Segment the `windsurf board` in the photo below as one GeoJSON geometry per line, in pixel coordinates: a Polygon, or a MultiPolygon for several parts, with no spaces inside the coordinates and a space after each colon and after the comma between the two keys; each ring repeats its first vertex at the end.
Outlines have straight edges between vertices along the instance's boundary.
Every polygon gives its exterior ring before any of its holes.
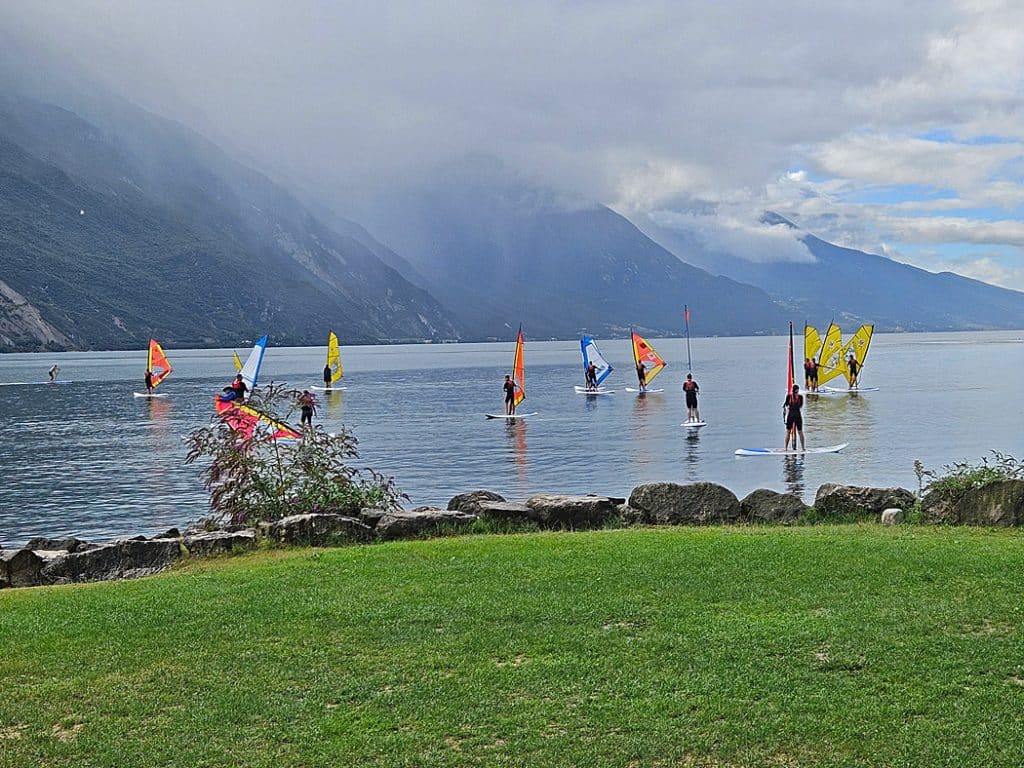
{"type": "Polygon", "coordinates": [[[574,386],[575,393],[590,396],[615,394],[615,391],[601,388],[595,389],[587,389],[586,387],[578,386],[574,386]]]}
{"type": "Polygon", "coordinates": [[[848,446],[848,443],[838,444],[838,445],[819,447],[814,447],[803,450],[789,450],[777,448],[740,448],[735,451],[735,455],[740,456],[786,455],[822,454],[823,453],[836,453],[848,446]]]}
{"type": "Polygon", "coordinates": [[[659,388],[657,389],[648,389],[642,390],[635,388],[630,387],[626,387],[625,390],[627,392],[641,394],[652,394],[663,393],[664,389],[659,388]]]}
{"type": "Polygon", "coordinates": [[[504,414],[485,414],[486,419],[504,419],[509,420],[519,418],[525,418],[531,416],[536,416],[538,412],[532,412],[530,413],[504,414]]]}
{"type": "Polygon", "coordinates": [[[167,393],[147,393],[133,392],[133,396],[136,398],[152,399],[165,398],[168,396],[167,393]]]}

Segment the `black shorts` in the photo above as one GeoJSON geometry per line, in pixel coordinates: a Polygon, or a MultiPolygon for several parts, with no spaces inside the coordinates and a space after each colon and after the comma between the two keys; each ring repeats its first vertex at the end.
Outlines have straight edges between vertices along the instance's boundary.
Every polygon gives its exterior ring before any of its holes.
{"type": "Polygon", "coordinates": [[[506,403],[510,403],[514,401],[514,394],[510,393],[507,393],[505,397],[505,401],[506,403]]]}
{"type": "Polygon", "coordinates": [[[813,371],[815,372],[810,373],[808,377],[810,381],[816,384],[818,381],[818,375],[817,371],[813,371]]]}
{"type": "Polygon", "coordinates": [[[696,393],[690,392],[685,393],[686,408],[697,408],[697,397],[696,393]]]}
{"type": "Polygon", "coordinates": [[[803,424],[802,421],[802,414],[799,412],[790,412],[787,417],[786,424],[787,430],[798,429],[796,430],[802,431],[803,424]]]}

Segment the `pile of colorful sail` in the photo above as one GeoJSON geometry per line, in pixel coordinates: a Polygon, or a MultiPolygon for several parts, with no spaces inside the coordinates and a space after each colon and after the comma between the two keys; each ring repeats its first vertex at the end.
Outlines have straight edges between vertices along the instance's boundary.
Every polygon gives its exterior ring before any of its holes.
{"type": "Polygon", "coordinates": [[[269,440],[298,440],[301,436],[297,430],[267,415],[248,405],[232,401],[226,402],[218,398],[214,398],[215,408],[222,420],[236,432],[246,439],[265,437],[269,440]]]}

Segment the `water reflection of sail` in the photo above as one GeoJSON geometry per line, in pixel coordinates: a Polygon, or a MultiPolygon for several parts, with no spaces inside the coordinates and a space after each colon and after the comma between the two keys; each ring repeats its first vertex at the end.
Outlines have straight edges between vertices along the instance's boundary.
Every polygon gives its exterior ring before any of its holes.
{"type": "Polygon", "coordinates": [[[516,419],[506,421],[506,432],[516,468],[517,486],[517,493],[522,496],[527,495],[528,491],[527,484],[528,466],[527,443],[526,438],[527,422],[522,419],[516,419]]]}
{"type": "Polygon", "coordinates": [[[804,465],[802,456],[787,455],[783,457],[784,478],[784,482],[787,492],[802,497],[804,490],[804,465]]]}

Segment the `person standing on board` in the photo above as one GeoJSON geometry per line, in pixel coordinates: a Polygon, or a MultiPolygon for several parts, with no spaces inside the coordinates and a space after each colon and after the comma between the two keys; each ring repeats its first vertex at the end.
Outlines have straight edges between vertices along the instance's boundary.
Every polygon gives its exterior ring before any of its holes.
{"type": "Polygon", "coordinates": [[[850,353],[846,361],[849,374],[849,389],[855,389],[859,386],[857,381],[859,370],[859,364],[852,353],[850,353]]]}
{"type": "Polygon", "coordinates": [[[331,378],[332,380],[332,371],[329,364],[324,367],[323,373],[323,377],[325,389],[331,389],[332,387],[331,378]]]}
{"type": "Polygon", "coordinates": [[[595,390],[598,388],[597,379],[597,372],[596,365],[592,360],[585,370],[585,388],[589,390],[595,390]]]}
{"type": "Polygon", "coordinates": [[[637,362],[636,369],[639,387],[640,392],[646,392],[646,368],[644,363],[642,360],[637,362]]]}
{"type": "Polygon", "coordinates": [[[809,380],[808,387],[810,391],[817,393],[818,391],[818,376],[819,366],[817,361],[813,359],[810,360],[809,380]]]}
{"type": "Polygon", "coordinates": [[[804,366],[805,376],[805,390],[811,390],[811,371],[813,367],[813,364],[810,358],[805,358],[804,366]]]}
{"type": "Polygon", "coordinates": [[[48,374],[50,383],[55,383],[57,375],[59,371],[59,365],[55,364],[49,369],[48,374]]]}
{"type": "Polygon", "coordinates": [[[791,393],[787,395],[783,405],[783,414],[787,431],[784,450],[789,450],[790,440],[792,439],[793,451],[797,450],[797,435],[799,435],[800,447],[801,451],[805,450],[805,445],[801,409],[804,401],[803,397],[799,392],[799,386],[794,383],[791,393]]]}
{"type": "Polygon", "coordinates": [[[300,427],[304,428],[308,425],[312,430],[312,419],[316,409],[316,397],[307,390],[303,390],[298,400],[301,410],[300,427]]]}
{"type": "Polygon", "coordinates": [[[699,386],[693,379],[692,374],[688,373],[685,381],[682,386],[685,394],[686,404],[688,412],[687,421],[692,422],[700,422],[700,417],[698,407],[698,399],[699,386]]]}
{"type": "Polygon", "coordinates": [[[145,373],[145,383],[147,394],[152,394],[153,390],[152,371],[148,368],[145,373]]]}
{"type": "Polygon", "coordinates": [[[515,401],[515,394],[518,386],[509,375],[506,375],[503,386],[505,397],[505,411],[506,415],[514,415],[516,406],[515,401]]]}

